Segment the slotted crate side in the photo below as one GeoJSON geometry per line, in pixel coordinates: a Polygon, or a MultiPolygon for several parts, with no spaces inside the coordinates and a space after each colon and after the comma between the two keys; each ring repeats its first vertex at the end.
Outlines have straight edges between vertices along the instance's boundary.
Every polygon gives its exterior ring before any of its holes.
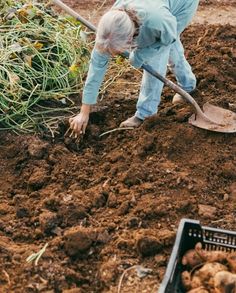
{"type": "Polygon", "coordinates": [[[163,281],[157,293],[182,293],[182,290],[180,286],[181,282],[180,281],[180,273],[182,270],[182,266],[180,262],[180,259],[185,252],[190,249],[194,247],[197,242],[202,242],[202,231],[200,226],[199,221],[187,219],[181,219],[180,223],[177,231],[175,243],[172,251],[166,271],[163,281]]]}
{"type": "Polygon", "coordinates": [[[204,249],[209,250],[221,250],[229,252],[236,251],[236,232],[203,226],[201,226],[199,221],[195,220],[187,219],[181,219],[178,229],[174,246],[169,261],[163,281],[157,293],[182,293],[185,291],[181,287],[181,273],[183,270],[183,266],[181,265],[181,261],[182,257],[186,251],[195,247],[196,243],[201,242],[204,249]]]}
{"type": "Polygon", "coordinates": [[[203,244],[208,247],[208,250],[218,250],[231,251],[235,251],[236,249],[236,232],[225,230],[212,228],[203,226],[202,228],[203,232],[203,244]]]}

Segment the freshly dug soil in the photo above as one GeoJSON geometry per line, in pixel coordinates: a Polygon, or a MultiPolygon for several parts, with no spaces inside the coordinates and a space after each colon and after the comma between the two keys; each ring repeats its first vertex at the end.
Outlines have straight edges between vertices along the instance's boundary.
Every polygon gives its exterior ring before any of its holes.
{"type": "MultiPolygon", "coordinates": [[[[201,224],[235,230],[236,172],[236,135],[211,132],[193,127],[187,123],[192,111],[189,105],[172,105],[171,100],[174,93],[165,87],[158,114],[146,120],[140,128],[133,130],[117,131],[101,136],[104,132],[118,127],[119,123],[134,113],[141,76],[139,72],[129,68],[104,92],[102,100],[94,110],[86,134],[79,142],[64,136],[67,129],[65,122],[59,123],[58,133],[53,140],[45,136],[22,135],[18,136],[6,131],[0,134],[0,292],[36,292],[117,292],[120,280],[121,292],[156,292],[165,271],[174,241],[179,220],[184,217],[201,220],[201,224]],[[26,258],[33,253],[38,252],[48,242],[48,246],[37,264],[26,262],[26,258]],[[137,265],[149,269],[146,276],[141,278],[137,271],[137,265]]],[[[198,80],[198,87],[193,96],[200,105],[207,102],[235,111],[235,74],[236,52],[234,48],[236,34],[233,26],[209,25],[205,26],[196,24],[189,27],[182,36],[187,58],[191,64],[198,80]]]]}

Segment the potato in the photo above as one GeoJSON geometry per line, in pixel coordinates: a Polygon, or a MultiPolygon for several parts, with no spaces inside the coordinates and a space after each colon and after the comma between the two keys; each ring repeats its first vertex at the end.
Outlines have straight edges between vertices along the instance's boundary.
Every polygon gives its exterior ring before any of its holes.
{"type": "Polygon", "coordinates": [[[188,290],[192,289],[191,282],[191,276],[190,272],[186,271],[183,271],[181,275],[181,277],[182,283],[185,289],[188,290]]]}
{"type": "Polygon", "coordinates": [[[228,253],[224,251],[207,251],[202,249],[202,245],[201,243],[197,243],[195,247],[195,250],[196,252],[203,261],[208,262],[222,262],[226,260],[228,255],[228,253]]]}
{"type": "Polygon", "coordinates": [[[214,277],[216,274],[217,273],[221,271],[227,271],[228,269],[227,267],[219,263],[214,262],[212,263],[206,263],[201,269],[196,272],[196,276],[199,277],[202,283],[202,285],[206,287],[207,288],[214,288],[214,277]]]}
{"type": "Polygon", "coordinates": [[[182,272],[181,276],[182,284],[186,290],[190,290],[201,287],[202,284],[200,278],[195,276],[191,277],[191,276],[190,272],[186,271],[182,272]]]}
{"type": "MultiPolygon", "coordinates": [[[[182,258],[182,264],[191,268],[193,268],[198,265],[202,263],[209,262],[222,262],[226,261],[228,255],[226,252],[222,251],[207,251],[203,249],[202,250],[202,245],[201,243],[197,243],[195,246],[195,248],[187,251],[182,258]]],[[[235,267],[236,269],[236,264],[235,267]]]]}
{"type": "Polygon", "coordinates": [[[236,254],[234,253],[230,254],[227,258],[227,262],[231,272],[234,273],[236,273],[236,254]]]}
{"type": "Polygon", "coordinates": [[[191,272],[185,271],[183,272],[181,276],[182,282],[183,285],[186,290],[190,290],[202,288],[202,287],[206,290],[211,289],[209,288],[214,288],[215,283],[214,276],[219,272],[228,270],[226,266],[219,263],[213,262],[215,263],[208,263],[204,264],[201,268],[195,271],[191,277],[191,272]]]}
{"type": "Polygon", "coordinates": [[[211,263],[207,263],[204,265],[198,270],[194,273],[194,276],[199,277],[202,282],[204,282],[208,283],[212,277],[213,278],[215,275],[215,274],[221,271],[227,271],[228,269],[225,265],[215,262],[211,263]]]}
{"type": "Polygon", "coordinates": [[[182,280],[182,284],[188,293],[231,293],[236,293],[236,252],[230,253],[223,251],[209,251],[202,249],[202,243],[197,243],[194,249],[188,250],[185,254],[182,259],[182,264],[188,267],[192,272],[184,271],[181,276],[182,280]]]}
{"type": "Polygon", "coordinates": [[[214,277],[214,286],[217,293],[235,293],[236,291],[236,274],[231,273],[226,271],[221,271],[217,273],[216,274],[214,277]]]}
{"type": "Polygon", "coordinates": [[[200,256],[196,251],[195,249],[191,249],[186,252],[182,258],[182,264],[191,268],[192,268],[202,263],[203,263],[203,259],[200,256]]]}
{"type": "Polygon", "coordinates": [[[197,277],[199,276],[193,275],[191,282],[191,289],[195,289],[201,287],[202,287],[203,283],[201,279],[202,278],[197,277]]]}

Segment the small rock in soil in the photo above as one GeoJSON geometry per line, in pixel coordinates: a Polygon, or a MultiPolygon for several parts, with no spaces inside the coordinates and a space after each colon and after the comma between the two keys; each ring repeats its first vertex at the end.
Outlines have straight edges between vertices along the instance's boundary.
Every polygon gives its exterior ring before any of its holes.
{"type": "Polygon", "coordinates": [[[226,192],[223,196],[223,200],[226,201],[230,200],[229,199],[229,196],[226,192]]]}

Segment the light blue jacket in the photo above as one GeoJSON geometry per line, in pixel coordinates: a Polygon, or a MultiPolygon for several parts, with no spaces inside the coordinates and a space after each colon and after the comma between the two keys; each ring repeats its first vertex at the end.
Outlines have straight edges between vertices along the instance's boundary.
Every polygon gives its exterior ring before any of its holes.
{"type": "MultiPolygon", "coordinates": [[[[138,36],[136,38],[137,47],[130,55],[130,61],[133,66],[137,68],[141,67],[143,63],[148,63],[149,60],[154,57],[157,51],[163,50],[175,41],[179,35],[189,23],[192,10],[195,10],[199,0],[117,0],[113,6],[115,8],[122,7],[136,11],[141,24],[140,25],[138,36]]],[[[98,93],[105,74],[110,57],[108,54],[101,53],[94,49],[93,50],[91,56],[89,69],[83,92],[82,102],[85,104],[96,104],[98,93]]]]}

